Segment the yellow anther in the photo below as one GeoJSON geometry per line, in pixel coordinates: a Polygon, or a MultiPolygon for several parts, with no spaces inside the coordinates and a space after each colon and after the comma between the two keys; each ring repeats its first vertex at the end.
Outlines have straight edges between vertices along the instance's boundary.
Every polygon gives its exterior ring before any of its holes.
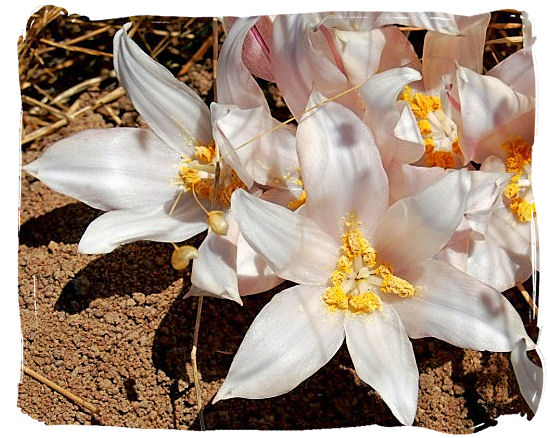
{"type": "Polygon", "coordinates": [[[187,268],[191,260],[198,257],[198,251],[195,247],[188,245],[183,245],[185,246],[177,247],[173,252],[171,258],[171,263],[173,268],[177,270],[183,270],[187,268]]]}
{"type": "Polygon", "coordinates": [[[371,249],[372,249],[359,228],[352,228],[346,233],[342,234],[342,249],[345,255],[346,255],[350,258],[352,258],[364,255],[371,249]]]}
{"type": "Polygon", "coordinates": [[[372,292],[367,292],[360,294],[352,295],[349,299],[348,304],[349,310],[354,313],[371,313],[377,310],[382,310],[382,302],[379,296],[372,292]]]}
{"type": "Polygon", "coordinates": [[[391,274],[383,277],[382,284],[380,288],[381,291],[387,293],[391,293],[399,295],[401,297],[409,297],[414,296],[415,292],[415,288],[407,281],[397,276],[391,274]]]}
{"type": "Polygon", "coordinates": [[[341,255],[343,256],[340,256],[337,262],[337,270],[346,273],[351,273],[352,271],[352,263],[350,259],[345,255],[341,255]]]}
{"type": "Polygon", "coordinates": [[[520,222],[527,222],[531,221],[536,212],[534,203],[530,203],[521,198],[515,198],[510,201],[510,208],[520,222]]]}
{"type": "Polygon", "coordinates": [[[363,254],[362,257],[363,262],[370,268],[374,268],[376,266],[377,258],[377,253],[375,249],[369,246],[363,254]]]}
{"type": "Polygon", "coordinates": [[[459,140],[457,136],[453,141],[452,145],[452,149],[455,154],[462,156],[462,152],[459,144],[459,140]]]}
{"type": "Polygon", "coordinates": [[[210,227],[215,234],[220,235],[226,235],[228,231],[228,224],[225,218],[223,211],[216,210],[208,212],[207,221],[210,227]]]}
{"type": "Polygon", "coordinates": [[[334,286],[326,289],[322,297],[323,302],[332,310],[348,310],[348,297],[344,290],[343,290],[341,286],[334,286]]]}
{"type": "Polygon", "coordinates": [[[288,206],[291,210],[295,210],[305,203],[307,199],[306,191],[302,190],[300,197],[298,199],[290,201],[288,204],[288,206]]]}
{"type": "Polygon", "coordinates": [[[194,153],[196,158],[202,163],[207,164],[211,164],[212,160],[216,153],[216,147],[214,142],[207,145],[199,144],[195,145],[194,153]]]}
{"type": "Polygon", "coordinates": [[[519,185],[515,183],[510,183],[506,188],[504,191],[504,196],[509,199],[512,199],[517,197],[519,192],[519,185]]]}
{"type": "Polygon", "coordinates": [[[381,278],[383,278],[386,276],[393,274],[393,268],[390,264],[386,263],[382,263],[374,270],[373,274],[381,278]]]}
{"type": "Polygon", "coordinates": [[[431,125],[428,120],[423,120],[425,119],[418,121],[418,123],[417,123],[421,133],[423,136],[426,135],[430,134],[432,132],[431,127],[431,125]]]}
{"type": "Polygon", "coordinates": [[[196,184],[200,182],[201,180],[199,173],[197,170],[190,168],[184,165],[180,168],[178,176],[182,183],[186,186],[196,184]]]}

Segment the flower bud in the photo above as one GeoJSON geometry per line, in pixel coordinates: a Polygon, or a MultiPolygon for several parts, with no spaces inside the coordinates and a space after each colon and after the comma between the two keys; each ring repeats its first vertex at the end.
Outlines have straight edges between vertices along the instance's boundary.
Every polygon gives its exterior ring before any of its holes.
{"type": "Polygon", "coordinates": [[[175,249],[171,257],[171,263],[173,268],[177,270],[183,270],[187,268],[191,260],[198,257],[198,250],[194,247],[189,245],[185,245],[175,249]]]}
{"type": "Polygon", "coordinates": [[[215,210],[209,212],[207,217],[207,221],[212,231],[218,235],[226,235],[228,231],[228,224],[224,216],[224,211],[215,210]]]}

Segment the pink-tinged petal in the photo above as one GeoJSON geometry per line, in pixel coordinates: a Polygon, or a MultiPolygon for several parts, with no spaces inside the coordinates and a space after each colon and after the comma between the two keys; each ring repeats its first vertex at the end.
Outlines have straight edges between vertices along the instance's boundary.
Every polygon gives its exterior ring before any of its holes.
{"type": "MultiPolygon", "coordinates": [[[[286,103],[293,114],[298,117],[305,109],[314,85],[330,97],[348,88],[348,81],[343,72],[320,50],[312,45],[310,35],[315,25],[312,21],[316,15],[308,14],[294,14],[290,15],[278,15],[273,22],[273,35],[271,57],[273,75],[286,103]]],[[[316,30],[318,34],[313,36],[319,41],[326,37],[320,34],[321,30],[316,30]]]]}
{"type": "Polygon", "coordinates": [[[225,399],[237,397],[256,399],[273,397],[289,392],[327,363],[339,349],[344,339],[343,313],[329,312],[321,299],[322,288],[307,286],[296,286],[277,294],[259,313],[247,332],[234,358],[225,381],[214,399],[213,403],[225,399]]]}
{"type": "Polygon", "coordinates": [[[521,340],[513,347],[511,354],[511,360],[514,372],[522,395],[533,412],[536,413],[539,405],[543,387],[543,369],[532,362],[527,355],[527,344],[525,340],[521,340]]]}
{"type": "Polygon", "coordinates": [[[161,242],[180,242],[188,239],[207,229],[203,212],[196,204],[191,195],[183,195],[173,213],[170,216],[170,210],[173,203],[169,202],[162,206],[137,210],[112,210],[102,215],[90,224],[79,242],[78,251],[82,253],[91,254],[109,253],[117,247],[124,244],[140,240],[147,240],[161,242]]]}
{"type": "Polygon", "coordinates": [[[419,70],[421,68],[421,64],[412,45],[402,31],[397,26],[389,26],[382,28],[385,38],[386,43],[381,55],[379,69],[380,72],[394,68],[404,67],[408,67],[419,70]]]}
{"type": "MultiPolygon", "coordinates": [[[[274,82],[273,75],[271,69],[270,52],[272,36],[272,22],[270,18],[266,16],[262,16],[247,34],[243,45],[242,54],[243,62],[252,74],[270,82],[274,82]]],[[[235,22],[239,19],[235,17],[223,17],[223,23],[227,34],[235,22]]]]}
{"type": "Polygon", "coordinates": [[[222,155],[225,160],[237,173],[243,182],[250,187],[254,181],[259,184],[271,187],[296,187],[299,175],[299,165],[296,150],[296,144],[295,129],[290,126],[283,126],[266,134],[267,131],[280,124],[272,118],[268,110],[261,107],[250,109],[241,109],[233,105],[223,105],[212,103],[213,133],[222,155]]]}
{"type": "Polygon", "coordinates": [[[450,172],[432,185],[411,197],[401,199],[394,203],[381,217],[374,236],[373,245],[380,253],[383,260],[387,261],[399,270],[426,260],[434,255],[448,242],[463,218],[471,186],[471,175],[465,170],[450,172]]]}
{"type": "Polygon", "coordinates": [[[155,133],[176,151],[184,152],[189,155],[197,141],[206,144],[212,140],[209,110],[197,94],[186,85],[178,80],[164,67],[155,61],[142,51],[126,32],[131,25],[127,24],[115,35],[113,44],[114,66],[119,80],[135,107],[155,133]]]}
{"type": "Polygon", "coordinates": [[[242,235],[240,235],[237,242],[237,270],[239,291],[241,296],[251,295],[269,290],[283,282],[284,280],[277,276],[264,259],[254,251],[250,245],[246,241],[242,235]]]}
{"type": "Polygon", "coordinates": [[[321,230],[313,220],[275,204],[260,199],[249,194],[240,188],[233,193],[231,205],[242,234],[248,243],[268,264],[279,277],[302,284],[317,285],[324,285],[328,280],[330,273],[334,268],[339,252],[339,245],[337,241],[321,230]]]}
{"type": "MultiPolygon", "coordinates": [[[[370,235],[381,214],[386,210],[388,199],[388,181],[380,159],[379,153],[369,128],[349,109],[335,102],[330,102],[300,120],[297,132],[297,149],[307,197],[307,202],[302,212],[316,221],[322,229],[328,232],[337,240],[341,234],[342,217],[350,213],[355,213],[370,235]]],[[[315,92],[308,105],[313,106],[324,98],[315,92]]]]}
{"type": "Polygon", "coordinates": [[[457,23],[461,33],[457,35],[451,35],[430,31],[425,36],[423,52],[422,72],[425,89],[430,90],[441,87],[443,75],[454,75],[457,63],[479,73],[482,73],[486,32],[490,19],[490,13],[468,17],[457,17],[457,23]]]}
{"type": "Polygon", "coordinates": [[[351,84],[359,84],[363,82],[378,71],[380,63],[380,59],[386,43],[386,41],[383,29],[375,29],[363,32],[349,31],[334,29],[333,36],[336,45],[342,60],[342,66],[351,84]]]}
{"type": "Polygon", "coordinates": [[[365,116],[367,123],[373,130],[374,136],[382,157],[384,164],[388,164],[392,159],[395,153],[395,138],[393,134],[394,129],[400,118],[401,112],[396,102],[399,95],[406,85],[421,78],[420,73],[412,68],[405,67],[388,70],[375,75],[368,79],[366,83],[360,89],[361,94],[365,102],[366,111],[365,116]]]}
{"type": "Polygon", "coordinates": [[[490,131],[476,143],[472,143],[473,147],[473,152],[472,159],[476,162],[483,163],[488,157],[493,156],[497,157],[503,162],[505,162],[509,152],[502,146],[512,138],[519,136],[525,140],[528,144],[532,145],[534,140],[535,128],[535,108],[517,115],[500,124],[490,131]]]}
{"type": "Polygon", "coordinates": [[[430,186],[445,176],[446,172],[443,168],[437,167],[427,167],[415,166],[407,164],[402,164],[394,160],[387,168],[389,182],[390,196],[390,203],[392,204],[397,200],[411,196],[421,191],[430,186]]]}
{"type": "Polygon", "coordinates": [[[401,115],[394,129],[394,135],[396,139],[394,160],[405,164],[416,162],[421,159],[425,151],[425,144],[419,129],[415,118],[409,105],[402,105],[401,115]]]}
{"type": "Polygon", "coordinates": [[[173,182],[177,174],[177,166],[180,156],[150,130],[132,128],[114,128],[82,131],[74,135],[61,140],[48,148],[40,157],[23,168],[54,190],[77,199],[95,208],[105,210],[143,208],[162,204],[172,199],[177,190],[173,182]]]}
{"type": "Polygon", "coordinates": [[[435,337],[458,347],[482,351],[486,350],[500,352],[511,351],[517,341],[528,336],[518,313],[503,295],[448,264],[442,261],[432,259],[397,274],[405,279],[417,288],[417,295],[406,299],[395,296],[385,296],[392,304],[399,314],[406,328],[408,335],[412,338],[435,337]]]}
{"type": "MultiPolygon", "coordinates": [[[[478,74],[464,67],[458,67],[457,76],[461,108],[462,126],[463,134],[461,138],[461,145],[465,150],[467,156],[475,157],[476,161],[479,154],[478,149],[487,150],[487,146],[481,140],[488,135],[502,130],[502,125],[521,114],[534,109],[534,99],[515,91],[497,78],[485,75],[478,74]]],[[[497,155],[492,150],[491,154],[497,155]]]]}
{"type": "Polygon", "coordinates": [[[221,50],[218,64],[217,77],[217,99],[219,103],[226,104],[233,104],[245,109],[258,107],[262,107],[268,109],[267,102],[261,89],[244,63],[242,55],[244,41],[250,30],[258,21],[258,17],[248,17],[246,18],[240,18],[235,21],[227,35],[221,50]]]}
{"type": "Polygon", "coordinates": [[[368,315],[347,315],[344,321],[346,343],[356,371],[359,377],[376,390],[398,420],[404,425],[412,425],[415,417],[417,408],[419,376],[412,345],[397,312],[389,304],[384,303],[382,310],[368,315]]]}
{"type": "Polygon", "coordinates": [[[239,232],[238,225],[234,220],[231,210],[224,216],[229,226],[228,232],[225,236],[218,235],[210,231],[205,239],[198,249],[199,256],[193,261],[191,280],[193,285],[206,292],[210,295],[235,301],[242,305],[242,301],[240,297],[237,276],[237,241],[239,237],[239,232]]]}
{"type": "Polygon", "coordinates": [[[514,90],[527,96],[535,97],[535,75],[532,52],[532,47],[519,50],[505,59],[487,72],[487,75],[493,76],[499,79],[514,90]]]}
{"type": "Polygon", "coordinates": [[[471,239],[467,270],[468,274],[501,292],[527,280],[533,273],[531,260],[533,249],[536,242],[531,240],[531,236],[535,236],[534,222],[524,223],[518,223],[506,205],[494,210],[486,229],[483,238],[471,239]]]}
{"type": "Polygon", "coordinates": [[[455,232],[447,243],[433,258],[446,262],[464,272],[467,270],[468,256],[471,237],[471,230],[466,219],[463,219],[455,232]]]}
{"type": "Polygon", "coordinates": [[[302,194],[303,190],[302,186],[297,186],[299,187],[288,189],[280,189],[276,188],[270,189],[264,192],[260,197],[265,200],[291,209],[291,204],[299,199],[302,194]]]}

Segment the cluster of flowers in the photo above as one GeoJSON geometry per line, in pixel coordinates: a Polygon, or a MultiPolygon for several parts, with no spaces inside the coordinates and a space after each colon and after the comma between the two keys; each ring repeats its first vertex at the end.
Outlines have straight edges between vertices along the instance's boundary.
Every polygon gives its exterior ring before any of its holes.
{"type": "Polygon", "coordinates": [[[328,362],[345,340],[358,376],[376,390],[402,424],[412,424],[416,415],[419,376],[410,338],[436,337],[458,347],[511,353],[521,392],[535,411],[542,386],[542,370],[529,361],[525,352],[535,347],[514,307],[500,293],[528,279],[536,268],[536,227],[531,182],[531,154],[534,132],[535,85],[529,31],[524,28],[525,47],[482,76],[484,42],[490,14],[469,17],[434,13],[329,13],[225,19],[228,32],[220,54],[217,75],[217,100],[208,108],[194,92],[146,54],[129,38],[126,24],[114,37],[114,64],[120,83],[151,129],[123,128],[85,131],[58,142],[24,169],[56,190],[107,212],[90,224],[78,246],[82,253],[105,253],[136,239],[178,243],[209,229],[201,247],[177,246],[171,261],[182,270],[193,260],[190,295],[210,295],[242,303],[241,296],[263,292],[287,280],[297,284],[275,295],[253,322],[214,401],[234,397],[263,398],[286,394],[328,362]],[[297,124],[281,123],[272,117],[266,99],[254,76],[276,83],[297,124]],[[427,28],[421,61],[398,25],[427,28]]]}

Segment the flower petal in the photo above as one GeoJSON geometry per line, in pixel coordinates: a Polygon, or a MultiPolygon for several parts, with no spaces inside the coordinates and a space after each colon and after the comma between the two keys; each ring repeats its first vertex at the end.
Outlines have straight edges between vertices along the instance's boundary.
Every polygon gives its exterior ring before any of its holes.
{"type": "Polygon", "coordinates": [[[442,75],[450,75],[455,73],[457,63],[479,73],[482,73],[486,32],[490,19],[490,13],[468,17],[457,16],[457,24],[460,31],[459,34],[453,35],[430,31],[425,36],[423,52],[422,73],[426,90],[432,90],[438,88],[442,85],[442,75]]]}
{"type": "Polygon", "coordinates": [[[105,210],[143,208],[162,204],[172,199],[178,188],[172,184],[177,174],[177,167],[180,157],[167,144],[149,130],[130,128],[115,128],[82,131],[74,135],[59,141],[47,149],[40,157],[23,168],[54,190],[77,199],[95,208],[105,210]]]}
{"type": "Polygon", "coordinates": [[[393,204],[381,217],[374,236],[374,247],[383,255],[383,259],[388,261],[398,270],[421,262],[435,255],[448,241],[456,230],[464,215],[471,186],[471,175],[465,170],[450,172],[432,185],[410,197],[401,199],[393,204]]]}
{"type": "Polygon", "coordinates": [[[517,223],[513,215],[506,206],[494,209],[482,239],[471,239],[467,269],[468,274],[501,292],[505,291],[519,283],[526,281],[533,272],[531,257],[537,242],[530,238],[536,234],[534,221],[527,223],[517,223]]]}
{"type": "Polygon", "coordinates": [[[239,291],[241,296],[251,295],[269,290],[283,282],[284,280],[277,276],[264,259],[254,251],[250,245],[246,241],[240,234],[237,243],[237,270],[239,291]]]}
{"type": "Polygon", "coordinates": [[[217,102],[224,104],[233,104],[238,106],[243,109],[258,107],[262,107],[268,109],[267,102],[261,89],[244,63],[243,58],[243,44],[250,30],[258,22],[258,17],[238,18],[233,24],[225,40],[219,57],[217,75],[217,102]]]}
{"type": "MultiPolygon", "coordinates": [[[[488,147],[481,140],[491,132],[501,130],[503,124],[524,113],[534,109],[534,99],[515,91],[497,78],[478,74],[464,67],[458,67],[457,75],[459,96],[460,96],[463,134],[461,138],[461,147],[465,148],[467,156],[474,157],[478,149],[488,150],[488,147]]],[[[489,153],[497,155],[493,150],[489,153]]]]}
{"type": "Polygon", "coordinates": [[[513,347],[511,354],[511,360],[514,372],[521,392],[525,400],[533,412],[536,413],[539,404],[543,386],[543,369],[532,362],[527,355],[527,343],[522,339],[513,347]]]}
{"type": "Polygon", "coordinates": [[[208,144],[211,140],[211,134],[210,115],[207,107],[197,94],[186,85],[178,80],[164,67],[148,56],[126,33],[131,24],[127,24],[115,34],[113,45],[114,65],[119,81],[125,89],[134,106],[157,135],[176,151],[182,151],[189,155],[193,152],[193,146],[198,142],[208,144]]]}
{"type": "Polygon", "coordinates": [[[397,101],[398,96],[406,85],[414,81],[421,79],[420,73],[416,70],[406,67],[388,70],[375,75],[368,79],[366,83],[360,89],[361,94],[365,102],[366,111],[365,116],[367,123],[373,131],[384,164],[389,164],[395,153],[395,138],[393,134],[395,127],[399,120],[401,115],[397,101]]]}
{"type": "Polygon", "coordinates": [[[263,257],[278,276],[301,284],[318,285],[325,285],[334,266],[339,252],[338,242],[322,231],[313,220],[275,204],[257,198],[240,189],[233,193],[231,205],[243,236],[254,250],[263,257]]]}
{"type": "Polygon", "coordinates": [[[273,22],[273,35],[271,57],[273,75],[286,103],[293,114],[297,116],[304,111],[313,88],[313,84],[326,95],[331,96],[348,88],[348,82],[344,73],[321,52],[312,45],[310,35],[317,23],[318,14],[291,14],[289,15],[278,15],[273,22]]]}
{"type": "Polygon", "coordinates": [[[458,347],[483,351],[485,350],[499,352],[511,351],[517,341],[528,336],[518,313],[502,294],[442,261],[432,259],[397,274],[418,288],[418,295],[405,299],[395,296],[385,295],[385,299],[391,302],[399,314],[410,338],[435,337],[458,347]]]}
{"type": "Polygon", "coordinates": [[[344,337],[342,314],[328,312],[321,299],[322,290],[318,287],[304,286],[295,286],[277,294],[259,313],[247,332],[234,358],[225,380],[212,403],[225,399],[239,397],[254,399],[273,397],[283,394],[293,389],[327,363],[338,350],[342,344],[344,337]]]}
{"type": "MultiPolygon", "coordinates": [[[[297,147],[307,200],[302,213],[314,219],[321,227],[337,240],[341,234],[341,218],[350,213],[355,213],[363,223],[368,235],[373,231],[378,219],[387,207],[388,197],[388,180],[381,162],[379,153],[369,128],[349,109],[335,102],[330,102],[301,119],[297,131],[297,147]]],[[[308,105],[313,106],[324,99],[321,95],[313,93],[308,105]]]]}
{"type": "Polygon", "coordinates": [[[234,220],[231,210],[224,216],[229,226],[227,235],[222,236],[210,231],[205,239],[198,249],[199,257],[193,261],[191,280],[193,285],[206,292],[211,296],[233,300],[242,305],[242,301],[240,297],[237,276],[237,241],[239,237],[239,230],[238,225],[234,220]]]}
{"type": "Polygon", "coordinates": [[[241,109],[233,105],[224,105],[211,103],[213,119],[214,136],[222,154],[227,163],[237,172],[242,181],[250,187],[254,180],[259,184],[271,187],[296,187],[299,176],[299,165],[296,150],[296,140],[294,127],[281,125],[271,115],[269,111],[261,107],[249,109],[241,109]],[[274,126],[281,127],[268,133],[274,126]]]}
{"type": "Polygon", "coordinates": [[[110,252],[120,245],[140,240],[148,240],[160,242],[180,242],[188,239],[203,231],[207,228],[204,217],[204,213],[195,203],[191,196],[183,195],[173,213],[169,215],[172,204],[172,201],[160,207],[135,210],[112,210],[100,216],[89,225],[81,239],[78,248],[79,252],[89,254],[97,254],[110,252]]]}
{"type": "Polygon", "coordinates": [[[525,95],[535,97],[535,75],[532,52],[532,47],[527,47],[516,52],[497,64],[497,65],[487,72],[487,75],[494,76],[516,91],[525,95]]]}
{"type": "Polygon", "coordinates": [[[402,164],[394,160],[387,168],[389,182],[390,196],[390,204],[400,199],[411,196],[427,188],[446,175],[445,169],[439,167],[427,167],[415,166],[407,164],[402,164]]]}
{"type": "Polygon", "coordinates": [[[356,371],[359,377],[377,391],[396,417],[403,424],[411,426],[414,420],[417,408],[419,376],[412,345],[397,312],[389,304],[385,303],[382,311],[377,311],[369,315],[349,315],[345,318],[344,325],[346,337],[346,343],[356,371]]]}

